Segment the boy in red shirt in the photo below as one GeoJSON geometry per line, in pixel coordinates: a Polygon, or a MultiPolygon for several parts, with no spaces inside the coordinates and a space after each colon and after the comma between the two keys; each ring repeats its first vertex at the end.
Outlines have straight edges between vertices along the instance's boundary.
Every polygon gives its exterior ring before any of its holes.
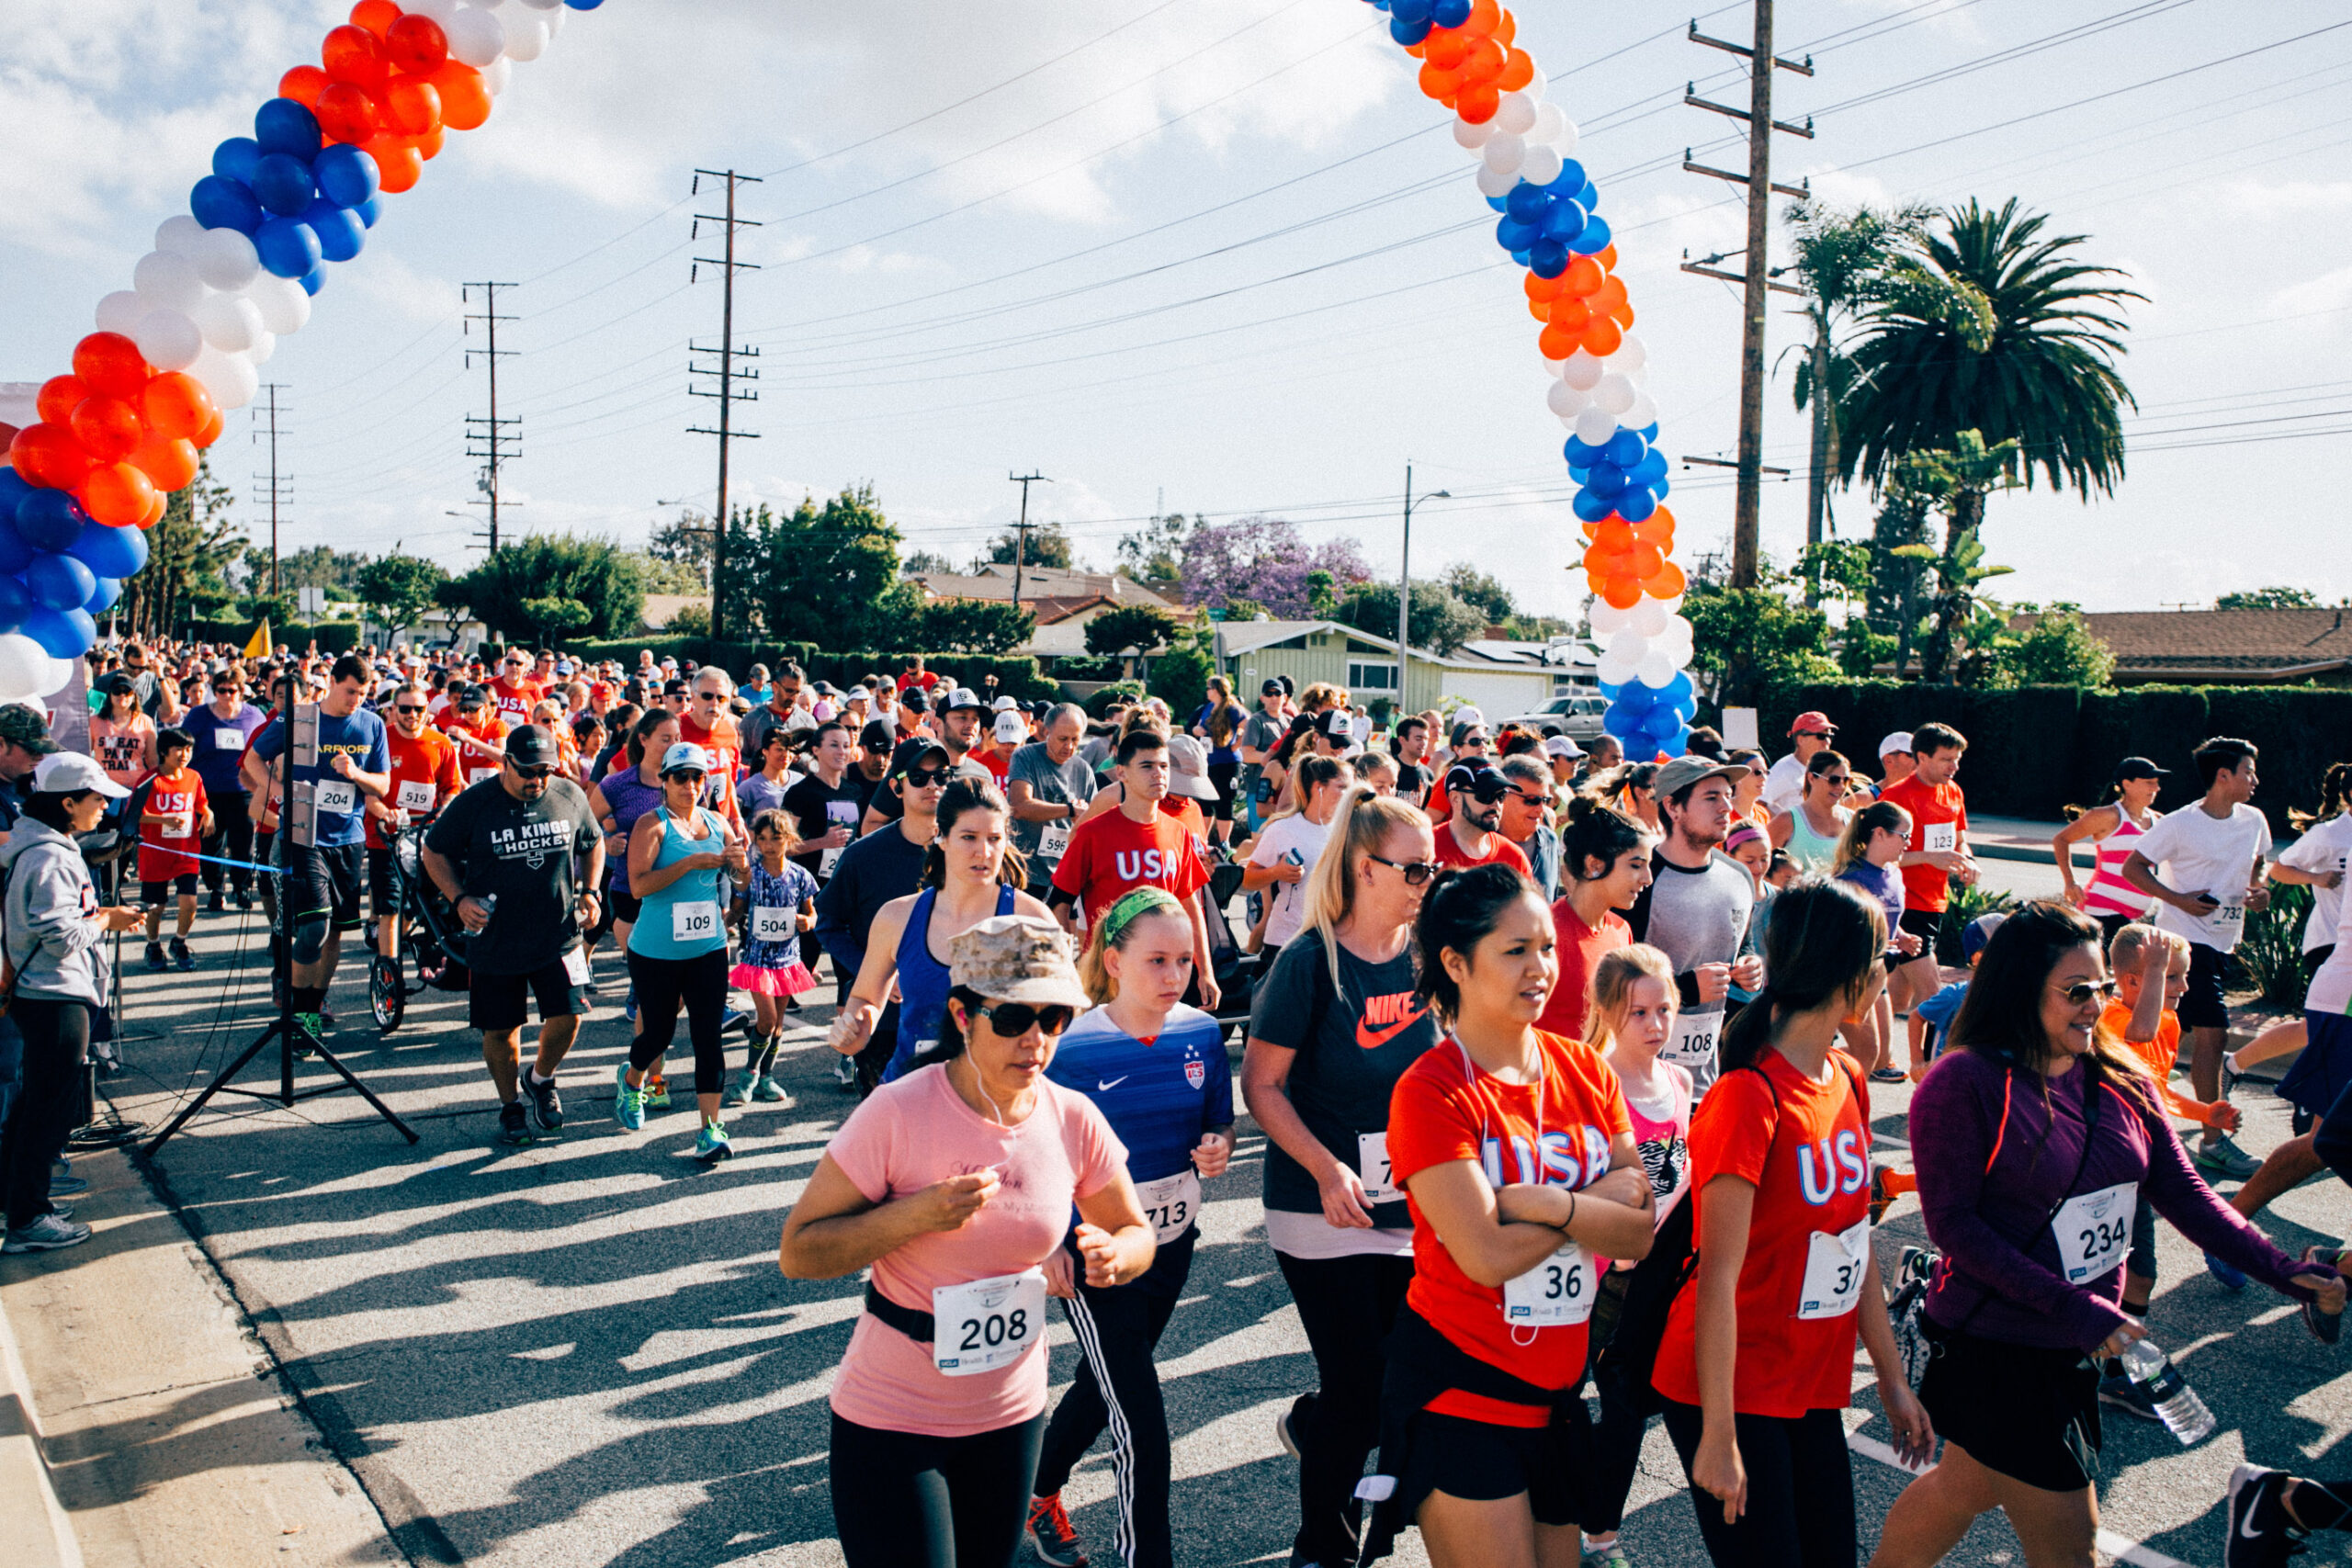
{"type": "Polygon", "coordinates": [[[1202,897],[1209,877],[1193,834],[1159,808],[1172,778],[1167,737],[1152,729],[1136,729],[1121,738],[1115,754],[1114,773],[1124,787],[1119,807],[1080,822],[1054,873],[1047,904],[1073,932],[1082,920],[1091,926],[1121,897],[1140,886],[1159,886],[1173,895],[1185,908],[1193,926],[1197,1005],[1213,1011],[1219,999],[1202,897]]]}
{"type": "Polygon", "coordinates": [[[174,728],[157,735],[159,765],[141,818],[139,864],[142,901],[146,906],[146,967],[160,972],[167,967],[160,935],[163,900],[176,887],[176,931],[171,942],[170,963],[185,972],[196,965],[187,942],[196,916],[198,863],[195,858],[202,838],[212,830],[212,820],[201,778],[189,767],[195,742],[187,731],[174,728]]]}

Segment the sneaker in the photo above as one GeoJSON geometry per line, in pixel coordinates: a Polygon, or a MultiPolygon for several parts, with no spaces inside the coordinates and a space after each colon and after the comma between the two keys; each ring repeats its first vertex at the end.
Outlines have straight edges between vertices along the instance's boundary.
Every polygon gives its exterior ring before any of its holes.
{"type": "Polygon", "coordinates": [[[778,1104],[788,1109],[796,1103],[793,1096],[780,1086],[771,1075],[762,1074],[754,1080],[751,1092],[752,1100],[762,1102],[778,1104]]]}
{"type": "Polygon", "coordinates": [[[733,1152],[729,1135],[723,1124],[716,1122],[704,1122],[699,1134],[695,1148],[695,1156],[711,1165],[731,1157],[733,1152]]]}
{"type": "Polygon", "coordinates": [[[646,1107],[650,1110],[659,1111],[670,1109],[671,1098],[665,1076],[656,1074],[650,1077],[644,1090],[646,1107]]]}
{"type": "Polygon", "coordinates": [[[233,896],[237,908],[242,912],[248,912],[254,908],[254,897],[251,892],[240,891],[233,896]]]}
{"type": "Polygon", "coordinates": [[[1276,1436],[1284,1451],[1295,1460],[1301,1458],[1303,1446],[1299,1437],[1305,1418],[1316,1397],[1313,1393],[1299,1395],[1288,1409],[1276,1417],[1276,1436]]]}
{"type": "Polygon", "coordinates": [[[2243,1081],[2244,1076],[2236,1066],[2235,1053],[2224,1053],[2222,1060],[2220,1076],[2221,1100],[2224,1101],[2231,1100],[2238,1085],[2243,1081]]]}
{"type": "Polygon", "coordinates": [[[644,1122],[644,1095],[641,1088],[632,1088],[627,1081],[628,1064],[624,1062],[616,1067],[616,1082],[618,1086],[615,1108],[615,1118],[623,1128],[633,1131],[641,1129],[644,1122]]]}
{"type": "Polygon", "coordinates": [[[79,1194],[87,1190],[90,1185],[87,1179],[69,1175],[52,1176],[48,1190],[48,1195],[51,1199],[79,1194]]]}
{"type": "Polygon", "coordinates": [[[719,1031],[722,1035],[738,1031],[748,1032],[754,1017],[751,1012],[738,1009],[730,1009],[723,1016],[719,1031]]]}
{"type": "Polygon", "coordinates": [[[175,966],[182,972],[190,972],[196,968],[196,961],[185,939],[175,936],[171,941],[169,946],[170,958],[175,966]]]}
{"type": "Polygon", "coordinates": [[[1057,1493],[1048,1497],[1032,1497],[1028,1517],[1028,1529],[1039,1559],[1056,1568],[1087,1568],[1090,1560],[1083,1551],[1078,1534],[1057,1493]]]}
{"type": "Polygon", "coordinates": [[[322,1040],[328,1032],[321,1014],[313,1012],[296,1012],[294,1018],[301,1032],[296,1043],[296,1055],[300,1057],[307,1057],[311,1054],[313,1043],[322,1040]]]}
{"type": "Polygon", "coordinates": [[[530,1102],[533,1118],[541,1129],[550,1132],[560,1132],[564,1126],[563,1111],[556,1082],[553,1078],[543,1084],[537,1082],[526,1070],[523,1086],[530,1102]]]}
{"type": "Polygon", "coordinates": [[[2249,1279],[2245,1273],[2208,1252],[2205,1256],[2205,1263],[2210,1273],[2225,1289],[2234,1293],[2245,1291],[2249,1279]]]}
{"type": "Polygon", "coordinates": [[[837,1055],[834,1061],[833,1077],[838,1089],[844,1092],[854,1091],[857,1082],[854,1057],[843,1055],[837,1055]]]}
{"type": "Polygon", "coordinates": [[[54,1213],[40,1217],[27,1226],[9,1228],[5,1244],[0,1244],[0,1251],[10,1255],[65,1248],[87,1241],[93,1234],[89,1226],[74,1224],[54,1213]]]}
{"type": "Polygon", "coordinates": [[[796,996],[788,994],[784,998],[783,1004],[786,1010],[796,1013],[803,1010],[802,1006],[796,996]]]}
{"type": "Polygon", "coordinates": [[[2296,1529],[2282,1502],[2290,1478],[2285,1472],[2243,1463],[2234,1468],[2228,1483],[2223,1568],[2278,1568],[2301,1549],[2299,1541],[2303,1533],[2296,1529]]]}
{"type": "Polygon", "coordinates": [[[1598,1568],[1632,1568],[1631,1559],[1621,1540],[1613,1540],[1603,1545],[1585,1547],[1582,1551],[1582,1562],[1598,1568]]]}
{"type": "Polygon", "coordinates": [[[500,1129],[499,1141],[503,1144],[512,1145],[526,1145],[533,1141],[526,1111],[522,1100],[515,1100],[502,1106],[500,1113],[500,1129]]]}
{"type": "Polygon", "coordinates": [[[2097,1393],[2100,1402],[2114,1406],[2127,1414],[2146,1421],[2161,1423],[2162,1417],[2145,1386],[2131,1378],[2123,1372],[2120,1362],[2111,1362],[2109,1371],[2102,1375],[2097,1393]]]}
{"type": "Polygon", "coordinates": [[[721,1108],[734,1108],[749,1103],[752,1075],[747,1070],[729,1075],[720,1099],[721,1108]]]}
{"type": "Polygon", "coordinates": [[[317,1015],[322,1037],[334,1032],[336,1027],[336,1018],[333,1011],[322,1004],[317,1015]]]}
{"type": "Polygon", "coordinates": [[[146,944],[144,957],[145,965],[150,971],[162,972],[168,968],[168,963],[161,942],[151,942],[146,944]]]}
{"type": "Polygon", "coordinates": [[[224,895],[218,889],[209,894],[206,906],[207,913],[223,913],[226,908],[224,895]]]}
{"type": "Polygon", "coordinates": [[[1869,1219],[1873,1229],[1880,1224],[1885,1213],[1896,1197],[1887,1190],[1888,1167],[1872,1162],[1870,1185],[1869,1219]]]}
{"type": "Polygon", "coordinates": [[[2194,1160],[2199,1168],[2209,1174],[2243,1181],[2252,1177],[2260,1168],[2261,1162],[2245,1152],[2227,1136],[2223,1135],[2211,1140],[2202,1141],[2194,1151],[2194,1160]]]}

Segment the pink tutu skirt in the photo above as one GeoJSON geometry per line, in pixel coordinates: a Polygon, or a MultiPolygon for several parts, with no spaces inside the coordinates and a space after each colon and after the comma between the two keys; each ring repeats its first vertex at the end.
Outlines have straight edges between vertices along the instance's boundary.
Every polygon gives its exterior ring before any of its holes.
{"type": "Polygon", "coordinates": [[[782,968],[767,968],[740,963],[730,971],[729,983],[756,995],[781,997],[797,995],[815,988],[818,983],[804,964],[797,961],[782,968]]]}

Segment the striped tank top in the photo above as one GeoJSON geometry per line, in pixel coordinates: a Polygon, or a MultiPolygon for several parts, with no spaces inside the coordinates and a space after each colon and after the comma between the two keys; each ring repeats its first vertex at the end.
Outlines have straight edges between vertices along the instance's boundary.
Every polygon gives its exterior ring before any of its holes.
{"type": "Polygon", "coordinates": [[[2093,917],[2116,916],[2137,919],[2149,913],[2154,900],[2132,886],[2122,877],[2122,868],[2137,840],[2154,820],[2153,813],[2146,823],[2135,823],[2118,803],[2119,826],[2114,832],[2097,841],[2094,872],[2085,887],[2084,911],[2093,917]]]}

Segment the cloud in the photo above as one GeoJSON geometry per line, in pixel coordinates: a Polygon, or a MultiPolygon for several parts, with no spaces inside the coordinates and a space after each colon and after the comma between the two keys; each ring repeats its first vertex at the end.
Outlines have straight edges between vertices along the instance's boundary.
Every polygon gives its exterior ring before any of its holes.
{"type": "Polygon", "coordinates": [[[383,305],[402,319],[421,324],[455,321],[462,311],[459,288],[447,278],[422,274],[387,248],[365,253],[360,260],[342,273],[357,291],[383,305]]]}
{"type": "Polygon", "coordinates": [[[2339,310],[2352,305],[2352,265],[2335,269],[2278,291],[2269,302],[2274,312],[2289,316],[2339,310]]]}
{"type": "Polygon", "coordinates": [[[2251,218],[2275,220],[2299,217],[2316,212],[2338,212],[2352,209],[2352,181],[2295,181],[2276,185],[2238,182],[2223,185],[2213,194],[2223,207],[2235,213],[2251,218]]]}

